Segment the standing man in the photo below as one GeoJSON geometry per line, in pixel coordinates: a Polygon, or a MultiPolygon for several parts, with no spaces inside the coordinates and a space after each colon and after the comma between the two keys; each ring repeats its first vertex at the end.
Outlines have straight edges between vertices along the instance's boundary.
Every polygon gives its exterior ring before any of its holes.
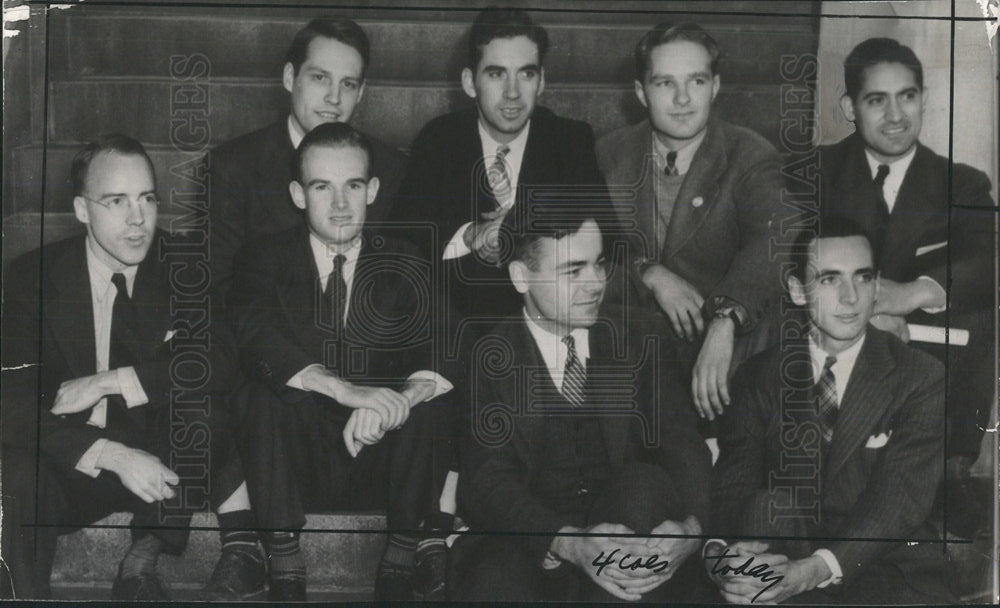
{"type": "Polygon", "coordinates": [[[993,401],[993,375],[995,327],[993,304],[996,289],[993,280],[996,257],[994,225],[996,208],[990,194],[990,182],[982,172],[938,155],[918,141],[928,92],[924,89],[922,65],[911,49],[892,39],[875,37],[856,45],[844,62],[845,93],[840,102],[845,116],[855,124],[856,132],[839,143],[821,148],[822,215],[845,215],[861,225],[872,242],[882,275],[880,296],[871,323],[908,341],[908,323],[969,329],[969,344],[960,348],[921,344],[920,348],[949,363],[949,417],[948,456],[956,459],[958,474],[968,473],[968,464],[975,459],[993,401]]]}
{"type": "Polygon", "coordinates": [[[628,534],[699,535],[707,515],[711,463],[708,449],[698,434],[694,412],[668,397],[667,384],[679,381],[665,352],[672,345],[659,339],[664,328],[657,318],[648,324],[634,317],[624,326],[621,312],[601,310],[607,279],[601,231],[594,218],[552,210],[508,223],[513,254],[507,271],[522,300],[522,309],[475,343],[469,365],[474,399],[463,433],[459,502],[473,530],[498,534],[462,536],[452,548],[453,599],[503,601],[585,601],[632,600],[685,602],[699,572],[679,570],[698,545],[697,539],[621,537],[628,534]],[[648,567],[628,569],[637,560],[648,567]]]}
{"type": "Polygon", "coordinates": [[[795,604],[918,604],[955,602],[948,586],[950,566],[938,544],[919,542],[941,538],[930,521],[934,492],[943,474],[944,412],[944,369],[938,361],[868,323],[882,295],[870,243],[862,228],[847,220],[827,220],[812,234],[803,233],[795,243],[788,286],[792,301],[805,310],[801,333],[784,331],[783,344],[748,359],[733,379],[733,405],[722,421],[719,439],[720,455],[714,471],[711,534],[748,539],[731,545],[713,539],[705,546],[706,567],[726,601],[770,603],[794,599],[795,604]]]}
{"type": "Polygon", "coordinates": [[[648,119],[605,135],[597,144],[598,160],[622,220],[638,224],[631,242],[629,277],[632,299],[665,315],[678,338],[691,344],[682,350],[682,357],[694,365],[691,388],[698,414],[711,420],[729,402],[728,373],[744,358],[760,347],[749,336],[781,291],[780,269],[769,257],[769,240],[777,235],[782,213],[780,159],[774,147],[758,134],[711,116],[712,104],[720,89],[719,46],[701,27],[687,22],[675,26],[663,22],[644,35],[635,48],[635,93],[648,112],[648,119]]]}
{"type": "MultiPolygon", "coordinates": [[[[210,249],[213,286],[221,297],[228,291],[234,254],[242,245],[260,235],[277,232],[302,224],[304,218],[289,196],[288,185],[292,180],[291,160],[293,152],[305,134],[321,123],[348,122],[362,99],[370,53],[369,39],[359,25],[350,19],[324,17],[315,19],[297,33],[288,50],[282,76],[283,87],[290,93],[291,110],[288,116],[273,124],[220,145],[208,155],[211,230],[210,249]]],[[[373,206],[370,220],[375,221],[382,217],[403,174],[406,160],[398,151],[373,139],[373,174],[379,176],[382,186],[379,199],[373,206]]]]}
{"type": "Polygon", "coordinates": [[[116,511],[132,512],[132,544],[120,565],[110,595],[117,600],[161,600],[166,598],[155,571],[160,552],[179,554],[186,545],[191,511],[203,508],[211,494],[248,506],[242,480],[218,475],[234,452],[220,403],[235,377],[216,335],[198,341],[193,335],[200,322],[173,311],[178,285],[196,284],[199,273],[159,261],[170,254],[170,238],[156,230],[158,207],[154,169],[141,143],[122,135],[106,135],[85,146],[72,162],[75,217],[86,226],[86,234],[43,247],[14,261],[6,275],[3,317],[3,559],[10,566],[16,598],[47,597],[58,535],[93,523],[116,511]],[[204,472],[192,479],[191,470],[204,472]]]}
{"type": "Polygon", "coordinates": [[[512,209],[543,197],[560,197],[579,208],[606,202],[606,194],[593,152],[594,136],[589,124],[559,117],[536,103],[545,88],[544,58],[548,47],[548,34],[521,10],[490,7],[479,13],[471,27],[467,64],[460,77],[464,92],[475,101],[475,107],[438,117],[427,124],[413,143],[410,163],[391,216],[414,227],[415,242],[443,271],[444,294],[454,307],[455,321],[483,317],[494,320],[517,310],[519,301],[500,262],[501,250],[497,237],[499,224],[512,209]]]}

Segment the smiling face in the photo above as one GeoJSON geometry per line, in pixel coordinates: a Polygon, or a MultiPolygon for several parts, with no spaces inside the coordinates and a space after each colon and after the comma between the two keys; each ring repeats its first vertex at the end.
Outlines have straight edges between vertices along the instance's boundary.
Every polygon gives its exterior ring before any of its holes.
{"type": "Polygon", "coordinates": [[[862,76],[862,86],[855,101],[845,95],[841,100],[842,109],[848,120],[853,121],[867,148],[880,162],[889,163],[907,154],[915,145],[921,131],[925,92],[921,90],[911,69],[899,63],[879,63],[865,69],[862,76]]]}
{"type": "Polygon", "coordinates": [[[496,38],[483,47],[483,53],[474,73],[468,67],[462,71],[462,85],[466,94],[476,100],[481,122],[493,138],[500,143],[507,143],[513,140],[524,128],[532,114],[538,97],[544,91],[544,71],[541,67],[538,46],[525,35],[512,38],[496,38]]]}
{"type": "Polygon", "coordinates": [[[649,67],[643,81],[635,81],[635,92],[641,104],[647,108],[652,126],[662,142],[672,149],[678,149],[705,130],[710,115],[711,105],[720,87],[719,76],[711,71],[712,55],[700,44],[685,40],[676,40],[655,47],[650,54],[649,67]]]}
{"type": "Polygon", "coordinates": [[[374,201],[380,183],[376,177],[369,178],[368,158],[363,149],[352,146],[333,147],[317,145],[304,150],[301,166],[302,182],[294,181],[290,183],[290,192],[295,205],[306,212],[310,232],[334,250],[340,252],[347,250],[362,230],[366,214],[366,207],[374,201]]]}
{"type": "Polygon", "coordinates": [[[589,327],[596,322],[600,305],[603,299],[607,276],[600,229],[593,220],[586,220],[577,232],[558,239],[542,238],[536,244],[533,257],[538,269],[533,269],[524,261],[513,261],[510,266],[511,279],[516,289],[524,295],[525,307],[529,316],[545,329],[554,334],[564,336],[579,327],[589,327]]]}
{"type": "Polygon", "coordinates": [[[854,344],[863,335],[872,313],[877,294],[877,273],[874,267],[871,248],[866,237],[856,236],[815,239],[809,246],[809,262],[805,270],[805,283],[800,282],[795,276],[789,277],[789,287],[793,301],[800,306],[806,306],[814,328],[813,336],[824,351],[834,355],[854,344]]]}
{"type": "Polygon", "coordinates": [[[91,248],[108,267],[115,271],[140,263],[146,256],[152,243],[156,225],[158,208],[156,202],[155,179],[151,168],[144,157],[137,155],[126,155],[111,151],[96,153],[87,169],[82,196],[74,197],[74,209],[77,219],[86,225],[91,248]]]}
{"type": "Polygon", "coordinates": [[[286,63],[283,74],[283,85],[291,94],[292,117],[303,133],[307,133],[320,124],[332,122],[348,122],[363,95],[364,83],[363,76],[364,64],[361,54],[354,48],[337,40],[320,36],[310,41],[306,58],[296,74],[292,63],[286,63]]]}

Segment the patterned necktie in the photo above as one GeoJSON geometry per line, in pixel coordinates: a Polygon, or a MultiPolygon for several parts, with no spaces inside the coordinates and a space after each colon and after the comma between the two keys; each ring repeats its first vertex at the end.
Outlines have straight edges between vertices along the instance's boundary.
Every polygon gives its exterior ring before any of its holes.
{"type": "Polygon", "coordinates": [[[665,159],[666,163],[664,170],[665,175],[670,176],[675,176],[680,174],[676,165],[677,151],[672,151],[667,154],[665,159]]]}
{"type": "Polygon", "coordinates": [[[827,356],[819,379],[815,386],[815,396],[817,403],[817,419],[822,435],[823,442],[827,445],[832,442],[834,428],[839,412],[837,401],[837,390],[832,367],[836,362],[836,356],[827,356]]]}
{"type": "Polygon", "coordinates": [[[585,393],[586,371],[576,352],[574,339],[572,335],[567,335],[562,340],[567,347],[567,353],[561,393],[576,408],[584,406],[585,401],[585,393]]]}
{"type": "Polygon", "coordinates": [[[327,321],[330,327],[339,328],[343,327],[346,306],[347,290],[346,282],[343,273],[343,266],[346,261],[346,256],[339,254],[334,257],[333,269],[328,278],[324,293],[324,300],[329,308],[329,315],[327,321]]]}
{"type": "MultiPolygon", "coordinates": [[[[125,276],[121,272],[112,275],[112,283],[116,289],[116,294],[112,309],[108,366],[110,370],[132,366],[138,363],[132,349],[135,347],[137,315],[134,304],[128,293],[125,276]]],[[[107,397],[106,426],[111,427],[131,426],[127,413],[126,403],[122,395],[116,394],[107,397]]]]}
{"type": "Polygon", "coordinates": [[[511,183],[505,159],[510,150],[507,145],[500,145],[497,150],[493,164],[489,168],[487,172],[488,182],[494,197],[498,203],[498,207],[503,207],[510,197],[512,193],[511,183]]]}

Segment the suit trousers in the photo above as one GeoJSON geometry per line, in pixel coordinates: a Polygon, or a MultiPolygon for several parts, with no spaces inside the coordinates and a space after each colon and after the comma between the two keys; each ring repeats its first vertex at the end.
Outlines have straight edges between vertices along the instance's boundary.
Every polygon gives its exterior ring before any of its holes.
{"type": "MultiPolygon", "coordinates": [[[[595,584],[586,574],[571,564],[565,563],[550,571],[541,567],[541,556],[531,554],[515,532],[508,535],[467,535],[458,539],[452,549],[449,578],[450,599],[464,601],[620,601],[595,584]]],[[[686,516],[668,475],[658,466],[642,463],[630,463],[613,472],[609,483],[582,521],[574,521],[572,525],[591,526],[600,523],[620,523],[639,533],[647,533],[666,520],[682,521],[686,516]]],[[[642,597],[643,601],[662,601],[681,602],[693,599],[698,586],[704,583],[693,555],[675,573],[672,579],[642,597]]]]}
{"type": "Polygon", "coordinates": [[[364,446],[357,457],[350,457],[341,434],[352,410],[331,400],[300,391],[294,399],[281,398],[263,385],[249,383],[241,389],[242,414],[237,441],[247,480],[250,498],[259,526],[268,529],[288,530],[304,528],[306,514],[336,510],[386,510],[388,528],[394,530],[417,530],[423,518],[436,509],[450,462],[450,452],[439,448],[435,430],[444,408],[431,401],[411,408],[410,415],[402,427],[388,432],[376,445],[364,446]]]}

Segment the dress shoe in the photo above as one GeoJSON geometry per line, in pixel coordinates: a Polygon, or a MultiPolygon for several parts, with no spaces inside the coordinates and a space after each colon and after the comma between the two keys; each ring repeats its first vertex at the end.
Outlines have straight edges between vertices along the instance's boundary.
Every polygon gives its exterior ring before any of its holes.
{"type": "Polygon", "coordinates": [[[202,590],[202,595],[205,600],[213,601],[258,600],[264,599],[265,591],[266,569],[263,557],[259,553],[240,550],[230,550],[222,552],[208,583],[202,590]]]}
{"type": "Polygon", "coordinates": [[[301,579],[279,578],[272,578],[269,584],[269,588],[267,596],[268,601],[279,601],[302,602],[307,601],[306,586],[306,581],[301,579]]]}
{"type": "Polygon", "coordinates": [[[152,573],[144,573],[128,578],[122,578],[122,565],[119,565],[118,573],[112,586],[111,595],[111,600],[136,601],[164,601],[168,598],[156,574],[152,573]]]}
{"type": "Polygon", "coordinates": [[[444,538],[435,538],[420,542],[415,553],[415,559],[413,591],[414,599],[422,601],[447,601],[447,581],[448,549],[444,538]]]}
{"type": "Polygon", "coordinates": [[[390,566],[380,566],[375,583],[375,601],[410,601],[414,600],[413,589],[413,577],[412,572],[390,566]]]}

